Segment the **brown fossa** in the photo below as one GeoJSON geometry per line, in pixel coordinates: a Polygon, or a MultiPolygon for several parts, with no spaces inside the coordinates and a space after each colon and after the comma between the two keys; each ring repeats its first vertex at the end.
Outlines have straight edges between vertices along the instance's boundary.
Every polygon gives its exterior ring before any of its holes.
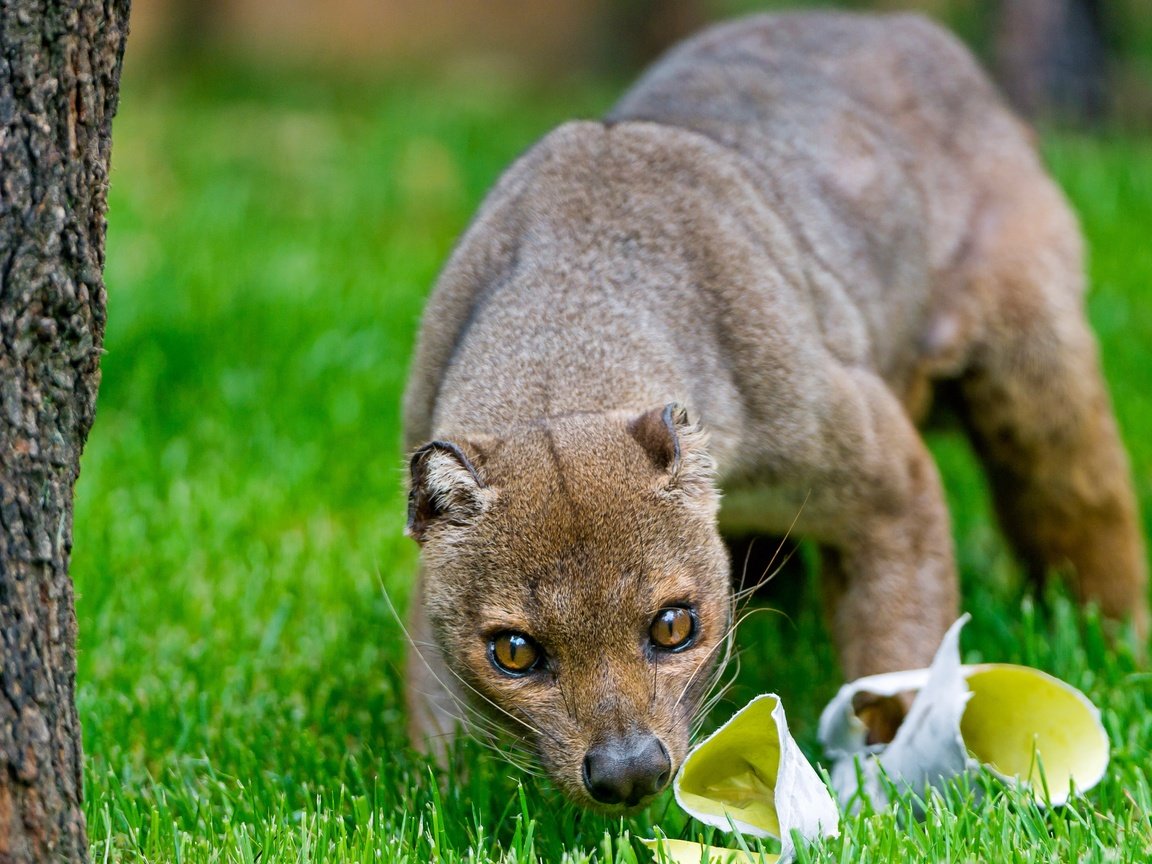
{"type": "Polygon", "coordinates": [[[467,722],[529,752],[571,799],[616,811],[642,805],[664,787],[686,754],[691,721],[728,650],[734,591],[721,530],[728,524],[773,535],[794,529],[819,546],[828,625],[847,677],[926,665],[958,608],[954,553],[938,472],[917,430],[938,382],[951,382],[965,427],[988,473],[1002,527],[1031,571],[1062,570],[1082,599],[1145,627],[1145,557],[1127,463],[1082,307],[1082,244],[1074,215],[1038,159],[1029,130],[1009,111],[962,44],[922,17],[798,14],[754,17],[716,26],[676,47],[645,74],[602,121],[565,123],[508,168],[455,248],[426,307],[406,397],[406,440],[412,454],[409,532],[422,546],[421,581],[413,597],[408,681],[412,738],[435,750],[467,722]]]}

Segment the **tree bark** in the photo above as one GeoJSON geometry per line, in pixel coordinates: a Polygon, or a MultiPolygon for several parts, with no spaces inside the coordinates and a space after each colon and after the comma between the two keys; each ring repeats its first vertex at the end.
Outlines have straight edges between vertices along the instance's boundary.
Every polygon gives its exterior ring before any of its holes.
{"type": "Polygon", "coordinates": [[[0,863],[88,860],[82,801],[81,733],[75,707],[75,615],[68,569],[72,538],[72,505],[81,452],[93,419],[105,320],[105,292],[102,279],[111,118],[115,112],[130,0],[0,0],[0,591],[0,863]]]}

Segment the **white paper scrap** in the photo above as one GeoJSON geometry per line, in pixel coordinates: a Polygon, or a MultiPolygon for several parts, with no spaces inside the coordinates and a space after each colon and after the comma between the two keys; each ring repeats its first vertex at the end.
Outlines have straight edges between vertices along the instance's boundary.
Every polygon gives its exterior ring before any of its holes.
{"type": "Polygon", "coordinates": [[[878,809],[889,803],[880,778],[882,771],[897,790],[923,795],[964,772],[986,767],[1004,781],[1030,788],[1038,801],[1062,805],[1071,794],[1084,792],[1101,780],[1108,762],[1108,741],[1095,706],[1077,689],[1036,669],[1006,664],[960,665],[959,632],[970,616],[964,615],[948,630],[929,668],[869,676],[844,685],[820,715],[819,738],[832,761],[831,783],[843,807],[857,809],[865,796],[878,809]],[[910,709],[890,744],[867,745],[867,729],[854,712],[854,699],[859,692],[885,697],[907,692],[915,693],[910,709]],[[1041,765],[1048,790],[1041,788],[1041,765]]]}

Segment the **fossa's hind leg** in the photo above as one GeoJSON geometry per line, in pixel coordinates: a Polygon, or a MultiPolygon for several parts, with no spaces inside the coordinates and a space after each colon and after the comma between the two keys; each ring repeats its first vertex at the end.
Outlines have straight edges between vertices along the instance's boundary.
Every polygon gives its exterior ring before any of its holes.
{"type": "Polygon", "coordinates": [[[1032,575],[1040,577],[1050,570],[1067,573],[1080,600],[1097,602],[1109,618],[1133,618],[1143,635],[1147,631],[1146,558],[1128,464],[1099,365],[1097,345],[1084,317],[1082,257],[1078,227],[1060,194],[1045,176],[1019,181],[1024,190],[992,217],[981,243],[972,286],[984,307],[984,328],[974,341],[970,364],[960,381],[964,413],[976,449],[987,468],[1002,526],[1032,575]]]}

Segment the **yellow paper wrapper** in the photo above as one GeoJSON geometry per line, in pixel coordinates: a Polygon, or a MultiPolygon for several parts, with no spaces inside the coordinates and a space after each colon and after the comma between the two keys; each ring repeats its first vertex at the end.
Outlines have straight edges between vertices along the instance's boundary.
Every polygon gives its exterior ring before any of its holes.
{"type": "Polygon", "coordinates": [[[837,834],[840,816],[828,789],[804,756],[788,731],[783,707],[775,694],[758,696],[689,753],[674,782],[674,793],[680,806],[696,819],[726,831],[735,829],[755,837],[780,839],[782,849],[780,859],[787,861],[793,857],[792,831],[808,839],[837,834]]]}
{"type": "Polygon", "coordinates": [[[843,806],[858,806],[860,794],[879,807],[887,802],[880,776],[882,771],[897,788],[923,793],[960,774],[984,766],[1004,781],[1030,789],[1038,801],[1057,805],[1097,784],[1107,768],[1109,743],[1097,709],[1081,691],[1037,669],[1007,664],[960,665],[959,632],[970,616],[965,615],[949,629],[930,668],[865,677],[844,686],[822,713],[819,736],[832,762],[832,784],[843,806]],[[908,714],[890,745],[867,746],[865,728],[853,711],[853,699],[860,691],[889,697],[907,691],[917,693],[908,714]]]}
{"type": "Polygon", "coordinates": [[[641,840],[642,843],[653,851],[658,864],[733,864],[777,864],[780,856],[766,853],[750,856],[742,850],[709,846],[689,841],[662,838],[641,840]]]}
{"type": "MultiPolygon", "coordinates": [[[[984,768],[1009,783],[1031,790],[1040,803],[1060,804],[1100,782],[1108,763],[1108,740],[1097,709],[1081,691],[1037,669],[1007,664],[960,665],[959,632],[970,617],[965,615],[949,629],[930,667],[862,678],[843,686],[820,717],[819,737],[832,761],[832,785],[844,806],[857,808],[865,797],[878,809],[888,805],[882,774],[897,788],[923,794],[960,774],[984,768]],[[853,699],[860,691],[888,697],[908,691],[916,693],[910,709],[890,745],[867,745],[867,729],[853,711],[853,699]]],[[[681,807],[698,820],[726,831],[733,829],[755,837],[780,839],[782,853],[750,855],[744,851],[664,838],[642,841],[657,853],[657,860],[685,864],[747,864],[754,861],[785,864],[794,858],[793,832],[806,839],[838,834],[839,812],[828,790],[791,737],[779,698],[770,694],[757,697],[690,752],[674,781],[674,794],[681,807]]]]}
{"type": "Polygon", "coordinates": [[[1053,804],[1063,804],[1073,792],[1081,793],[1095,786],[1103,777],[1109,761],[1109,742],[1097,709],[1080,690],[1041,671],[1027,667],[1005,664],[985,664],[963,668],[972,696],[960,721],[960,732],[970,755],[1003,780],[1027,785],[1041,802],[1046,798],[1041,781],[1041,766],[1048,799],[1053,804]]]}

